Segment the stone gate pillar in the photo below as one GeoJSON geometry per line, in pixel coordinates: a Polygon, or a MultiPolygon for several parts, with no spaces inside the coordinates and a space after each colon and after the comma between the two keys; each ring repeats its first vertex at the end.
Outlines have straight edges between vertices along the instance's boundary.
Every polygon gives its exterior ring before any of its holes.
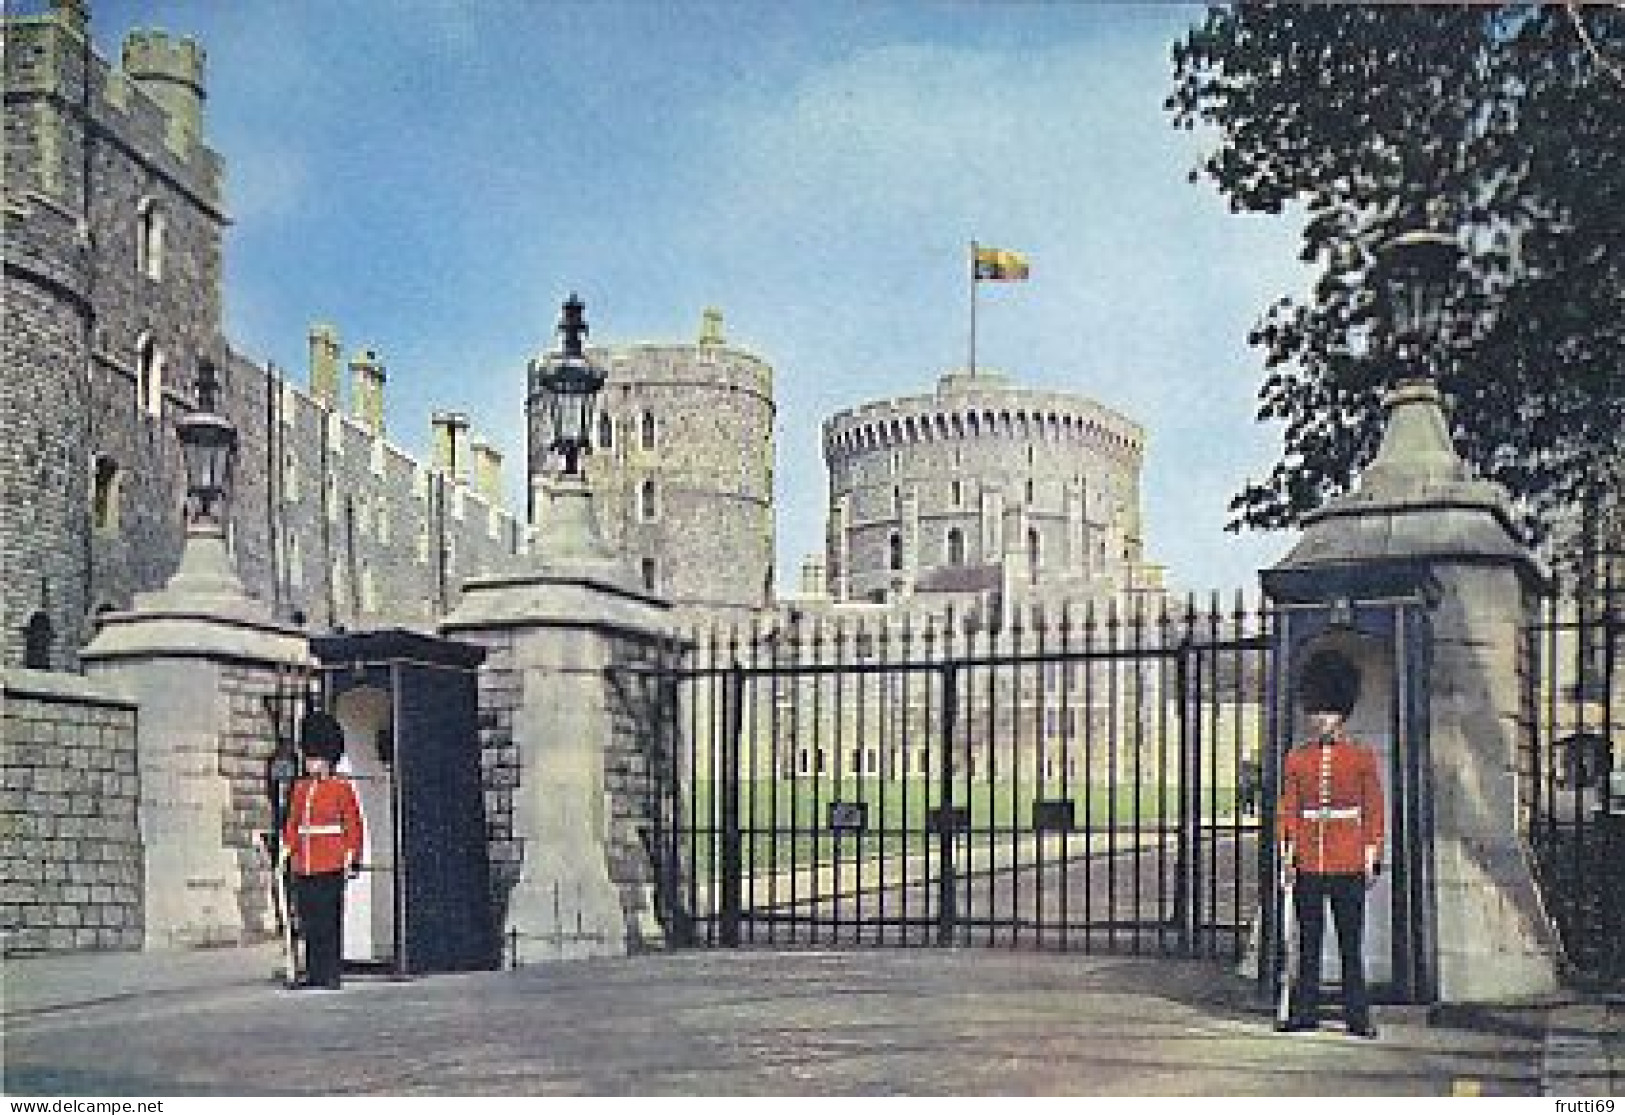
{"type": "MultiPolygon", "coordinates": [[[[623,954],[657,937],[645,868],[637,864],[636,807],[619,781],[641,760],[627,741],[616,669],[648,657],[667,643],[667,603],[643,590],[599,535],[585,482],[567,477],[551,484],[537,481],[535,505],[541,509],[542,545],[511,573],[465,581],[459,606],[441,625],[444,633],[486,647],[480,694],[490,784],[511,802],[511,840],[500,832],[493,853],[493,879],[505,943],[514,962],[623,954]]],[[[505,825],[501,807],[491,811],[499,831],[505,825]]]]}
{"type": "Polygon", "coordinates": [[[1432,645],[1426,657],[1428,789],[1424,823],[1416,834],[1430,860],[1431,956],[1426,958],[1440,1003],[1503,1002],[1541,997],[1555,991],[1557,946],[1518,826],[1519,743],[1527,714],[1521,649],[1525,617],[1543,577],[1516,532],[1507,498],[1500,486],[1472,478],[1451,443],[1439,393],[1430,380],[1401,381],[1387,398],[1387,427],[1379,453],[1360,479],[1358,490],[1306,516],[1302,538],[1282,562],[1264,574],[1265,588],[1278,600],[1302,601],[1346,596],[1363,583],[1381,584],[1384,570],[1420,569],[1437,595],[1429,616],[1432,645]]]}
{"type": "Polygon", "coordinates": [[[299,631],[272,621],[268,609],[246,594],[233,569],[223,533],[189,537],[179,570],[161,591],[137,594],[131,611],[104,615],[98,635],[81,654],[87,676],[137,702],[138,818],[144,847],[145,948],[156,949],[239,943],[272,933],[253,842],[254,830],[270,823],[263,764],[273,745],[262,697],[277,691],[279,672],[303,669],[308,661],[307,643],[299,631]]]}

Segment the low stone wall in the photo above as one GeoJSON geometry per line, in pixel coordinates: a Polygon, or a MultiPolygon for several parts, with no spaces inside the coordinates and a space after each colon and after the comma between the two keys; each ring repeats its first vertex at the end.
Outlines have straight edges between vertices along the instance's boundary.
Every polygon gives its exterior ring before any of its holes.
{"type": "Polygon", "coordinates": [[[143,939],[143,854],[137,818],[139,787],[136,746],[136,704],[76,675],[9,669],[1,675],[0,755],[0,948],[6,953],[138,949],[143,939]]]}

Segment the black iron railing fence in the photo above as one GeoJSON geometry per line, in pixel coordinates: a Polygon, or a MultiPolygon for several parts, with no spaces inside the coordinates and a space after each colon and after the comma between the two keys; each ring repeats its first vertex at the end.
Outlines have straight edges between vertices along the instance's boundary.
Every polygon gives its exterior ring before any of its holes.
{"type": "Polygon", "coordinates": [[[655,814],[671,819],[658,835],[664,909],[696,944],[961,944],[1237,956],[1256,907],[1256,833],[1261,749],[1265,746],[1269,613],[1238,598],[1231,603],[1140,599],[1043,608],[1009,606],[993,621],[983,612],[931,615],[811,614],[779,623],[692,632],[686,661],[673,673],[681,722],[668,783],[674,800],[655,814]]]}
{"type": "Polygon", "coordinates": [[[1577,573],[1559,578],[1528,631],[1527,705],[1533,712],[1524,747],[1520,799],[1522,820],[1537,868],[1546,905],[1563,942],[1568,977],[1575,982],[1625,988],[1625,668],[1625,553],[1598,554],[1577,573]]]}

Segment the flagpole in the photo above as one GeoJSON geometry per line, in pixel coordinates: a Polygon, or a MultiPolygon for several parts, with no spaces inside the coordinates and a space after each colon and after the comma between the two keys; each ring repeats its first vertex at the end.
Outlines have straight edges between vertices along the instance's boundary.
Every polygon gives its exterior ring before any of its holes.
{"type": "Polygon", "coordinates": [[[970,317],[969,340],[969,363],[968,368],[969,376],[974,378],[976,374],[976,333],[978,245],[973,239],[970,244],[970,317]]]}

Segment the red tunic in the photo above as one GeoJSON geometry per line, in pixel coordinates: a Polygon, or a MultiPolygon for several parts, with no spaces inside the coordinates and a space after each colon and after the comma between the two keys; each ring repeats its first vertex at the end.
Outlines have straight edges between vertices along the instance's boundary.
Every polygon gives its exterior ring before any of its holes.
{"type": "Polygon", "coordinates": [[[1374,849],[1374,859],[1381,859],[1384,834],[1384,801],[1376,753],[1366,745],[1351,741],[1305,743],[1289,751],[1285,758],[1282,789],[1277,812],[1277,839],[1290,850],[1293,864],[1301,871],[1318,874],[1360,874],[1367,868],[1367,849],[1374,849]]]}
{"type": "Polygon", "coordinates": [[[284,847],[289,850],[295,875],[311,875],[338,872],[360,862],[364,840],[362,819],[355,791],[348,779],[337,777],[317,779],[305,777],[295,781],[290,794],[288,813],[283,832],[284,847]]]}

